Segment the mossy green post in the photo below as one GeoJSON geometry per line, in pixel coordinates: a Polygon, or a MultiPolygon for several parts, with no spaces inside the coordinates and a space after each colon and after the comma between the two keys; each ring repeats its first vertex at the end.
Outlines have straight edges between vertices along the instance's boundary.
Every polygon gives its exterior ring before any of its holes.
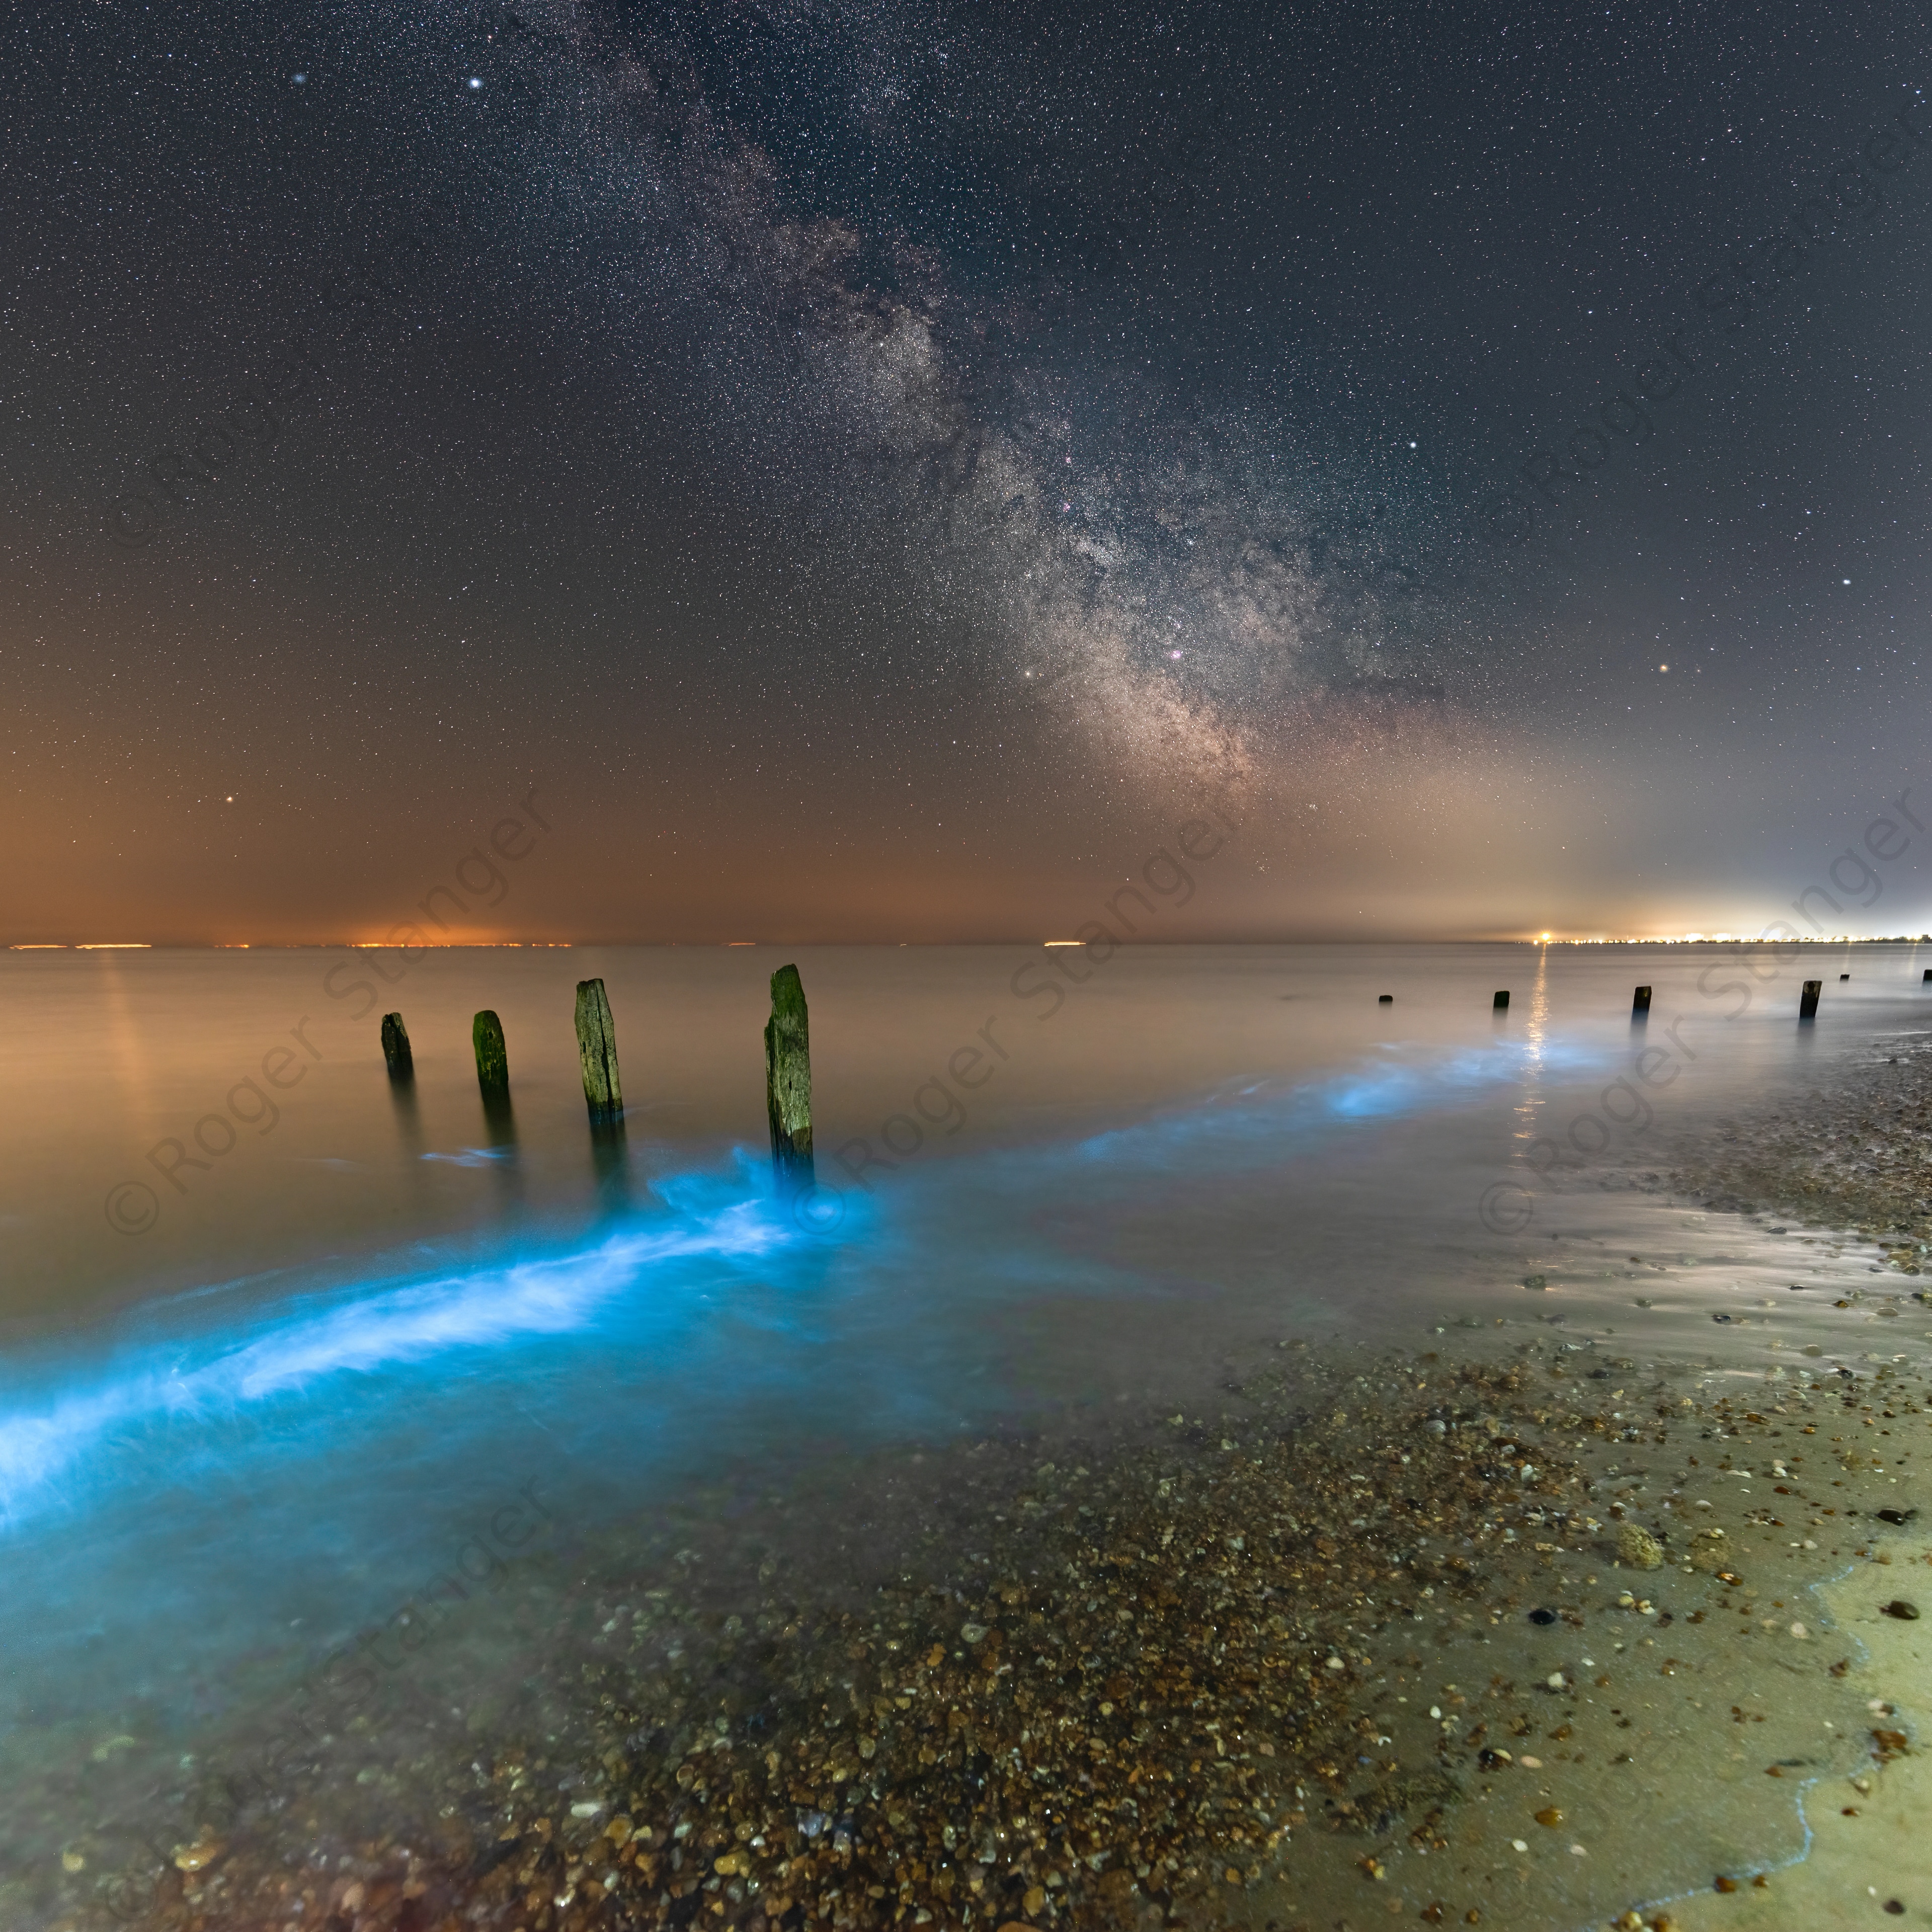
{"type": "Polygon", "coordinates": [[[503,1030],[496,1012],[487,1010],[476,1013],[472,1023],[472,1036],[479,1086],[485,1096],[508,1094],[506,1052],[503,1030]]]}
{"type": "Polygon", "coordinates": [[[623,1110],[612,1013],[603,981],[599,978],[578,982],[575,1016],[584,1093],[592,1126],[612,1126],[621,1120],[623,1110]]]}
{"type": "Polygon", "coordinates": [[[798,969],[788,964],[774,973],[771,979],[772,1013],[765,1030],[768,1110],[775,1174],[782,1191],[800,1192],[809,1190],[815,1184],[811,1118],[811,1081],[807,1005],[798,969]]]}
{"type": "Polygon", "coordinates": [[[381,1025],[381,1040],[390,1078],[398,1081],[408,1080],[413,1077],[412,1053],[406,1027],[400,1012],[385,1014],[381,1025]]]}

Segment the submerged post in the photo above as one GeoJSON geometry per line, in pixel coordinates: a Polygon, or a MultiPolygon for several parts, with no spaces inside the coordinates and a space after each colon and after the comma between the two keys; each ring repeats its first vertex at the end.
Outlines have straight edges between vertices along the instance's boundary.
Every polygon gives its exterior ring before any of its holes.
{"type": "Polygon", "coordinates": [[[1922,982],[1932,982],[1932,968],[1928,968],[1924,970],[1922,982]]]}
{"type": "Polygon", "coordinates": [[[413,1064],[410,1043],[403,1018],[399,1012],[385,1014],[381,1025],[381,1040],[390,1078],[394,1081],[406,1081],[413,1078],[413,1064]]]}
{"type": "Polygon", "coordinates": [[[782,1191],[805,1191],[814,1184],[808,1012],[800,977],[795,964],[787,964],[774,973],[771,978],[772,1012],[765,1030],[768,1110],[775,1175],[782,1191]]]}
{"type": "Polygon", "coordinates": [[[1813,980],[1803,982],[1798,1016],[1801,1021],[1816,1018],[1822,986],[1822,981],[1813,980]]]}
{"type": "Polygon", "coordinates": [[[610,1126],[622,1120],[623,1111],[612,1012],[602,978],[578,982],[575,1016],[584,1093],[592,1126],[610,1126]]]}
{"type": "Polygon", "coordinates": [[[1393,995],[1386,994],[1378,996],[1378,1004],[1393,1004],[1393,995]]]}
{"type": "Polygon", "coordinates": [[[1510,992],[1507,990],[1498,990],[1495,993],[1492,1004],[1494,1010],[1499,1011],[1507,1010],[1510,1003],[1510,992]]]}
{"type": "Polygon", "coordinates": [[[477,1012],[472,1022],[472,1038],[479,1086],[485,1096],[507,1094],[508,1089],[506,1043],[500,1018],[494,1011],[488,1010],[477,1012]]]}
{"type": "Polygon", "coordinates": [[[1649,985],[1640,985],[1634,990],[1632,1012],[1634,1017],[1647,1016],[1651,1006],[1652,988],[1649,985]]]}

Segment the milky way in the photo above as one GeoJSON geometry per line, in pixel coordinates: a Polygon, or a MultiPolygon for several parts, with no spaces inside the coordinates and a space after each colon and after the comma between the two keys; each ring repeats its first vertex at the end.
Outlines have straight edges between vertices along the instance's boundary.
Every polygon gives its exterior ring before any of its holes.
{"type": "MultiPolygon", "coordinates": [[[[662,376],[672,356],[677,394],[734,491],[766,495],[867,568],[890,568],[969,620],[986,675],[1051,706],[1072,730],[1156,772],[1221,785],[1248,780],[1265,751],[1316,732],[1436,716],[1449,698],[1432,648],[1464,614],[1377,594],[1377,566],[1417,548],[1447,512],[1424,465],[1346,441],[1311,406],[1301,424],[1216,382],[1186,382],[1094,342],[1076,292],[1036,273],[1006,284],[959,273],[941,250],[803,208],[781,164],[712,100],[676,32],[616,33],[589,16],[522,10],[495,24],[491,85],[525,87],[520,131],[496,164],[503,190],[540,235],[566,227],[590,238],[566,268],[610,334],[607,352],[662,376]]],[[[824,22],[868,51],[840,106],[889,152],[926,66],[948,51],[887,9],[824,22]]]]}
{"type": "Polygon", "coordinates": [[[1299,14],[1224,2],[1090,12],[778,0],[765,5],[344,6],[255,20],[190,4],[127,23],[21,14],[10,46],[18,166],[4,201],[15,428],[8,577],[24,903],[63,907],[111,870],[158,926],[208,892],[292,932],[336,930],[375,863],[412,879],[397,833],[496,782],[568,769],[587,818],[622,826],[623,891],[560,873],[555,926],[666,937],[736,924],[740,902],[801,933],[1011,931],[1126,864],[1184,796],[1241,800],[1255,844],[1239,930],[1407,930],[1426,898],[1432,930],[1618,923],[1658,899],[1742,892],[1768,917],[1874,784],[1900,784],[1922,672],[1922,328],[1932,161],[1918,159],[1922,22],[1882,4],[1773,46],[1750,14],[1299,14]],[[293,872],[280,860],[296,832],[335,843],[293,872]]]}

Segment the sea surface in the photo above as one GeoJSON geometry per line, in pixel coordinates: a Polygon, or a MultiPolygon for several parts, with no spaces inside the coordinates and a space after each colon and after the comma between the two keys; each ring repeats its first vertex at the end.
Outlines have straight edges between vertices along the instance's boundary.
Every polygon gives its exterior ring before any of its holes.
{"type": "MultiPolygon", "coordinates": [[[[191,1756],[204,1730],[385,1619],[494,1525],[674,1520],[722,1472],[800,1472],[1114,1406],[1184,1406],[1258,1338],[1422,1346],[1460,1329],[1551,1322],[1712,1370],[1764,1331],[1710,1319],[1786,1294],[1790,1238],[1756,1216],[1703,1214],[1669,1196],[1670,1148],[1928,1029],[1922,949],[1451,946],[1041,948],[639,948],[27,952],[0,954],[8,1103],[0,1117],[0,1788],[70,1775],[70,1814],[14,1803],[0,1811],[0,1876],[44,1868],[94,1812],[140,1808],[142,1762],[191,1756]],[[782,1200],[771,1184],[761,1058],[770,974],[796,962],[811,1005],[818,1188],[782,1200]],[[582,1100],[572,1022],[575,982],[594,975],[609,989],[627,1105],[622,1135],[593,1136],[582,1100]],[[470,1056],[472,1016],[498,1012],[508,1046],[510,1108],[485,1110],[470,1056]],[[378,1031],[386,1010],[406,1019],[416,1077],[389,1080],[378,1031]],[[1626,1262],[1666,1257],[1669,1288],[1634,1300],[1626,1262]],[[1796,1018],[1804,979],[1825,982],[1816,1022],[1796,1018]]],[[[1805,1266],[1866,1263],[1820,1246],[1805,1266]]]]}

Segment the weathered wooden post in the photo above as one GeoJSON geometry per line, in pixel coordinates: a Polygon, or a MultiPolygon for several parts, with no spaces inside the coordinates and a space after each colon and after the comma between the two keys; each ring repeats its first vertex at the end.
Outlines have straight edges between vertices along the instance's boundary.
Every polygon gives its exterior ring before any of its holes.
{"type": "Polygon", "coordinates": [[[623,1109],[612,1012],[602,978],[578,982],[575,1018],[584,1094],[592,1127],[610,1126],[622,1120],[623,1109]]]}
{"type": "Polygon", "coordinates": [[[403,1017],[399,1012],[385,1015],[381,1023],[381,1039],[390,1078],[398,1082],[407,1081],[413,1078],[413,1064],[410,1043],[403,1017]]]}
{"type": "Polygon", "coordinates": [[[1928,982],[1932,982],[1932,968],[1928,968],[1924,970],[1922,983],[1928,982]]]}
{"type": "Polygon", "coordinates": [[[815,1181],[811,1118],[811,1082],[807,1005],[796,966],[787,964],[774,973],[771,978],[772,1012],[765,1030],[768,1110],[775,1176],[782,1192],[801,1192],[809,1190],[815,1181]]]}
{"type": "Polygon", "coordinates": [[[1498,990],[1495,993],[1492,1003],[1493,1010],[1498,1012],[1508,1010],[1510,1002],[1510,992],[1507,990],[1498,990]]]}
{"type": "Polygon", "coordinates": [[[500,1022],[495,1011],[486,1010],[476,1013],[472,1022],[472,1038],[479,1086],[485,1097],[507,1095],[508,1089],[506,1042],[500,1022]]]}
{"type": "Polygon", "coordinates": [[[1384,994],[1378,997],[1378,1004],[1392,1004],[1394,995],[1384,994]]]}
{"type": "Polygon", "coordinates": [[[1822,981],[1813,980],[1803,982],[1798,1016],[1801,1021],[1814,1018],[1816,1014],[1822,986],[1822,981]]]}
{"type": "Polygon", "coordinates": [[[1647,1017],[1651,1006],[1652,988],[1649,985],[1641,985],[1635,987],[1632,1010],[1633,1017],[1647,1017]]]}

